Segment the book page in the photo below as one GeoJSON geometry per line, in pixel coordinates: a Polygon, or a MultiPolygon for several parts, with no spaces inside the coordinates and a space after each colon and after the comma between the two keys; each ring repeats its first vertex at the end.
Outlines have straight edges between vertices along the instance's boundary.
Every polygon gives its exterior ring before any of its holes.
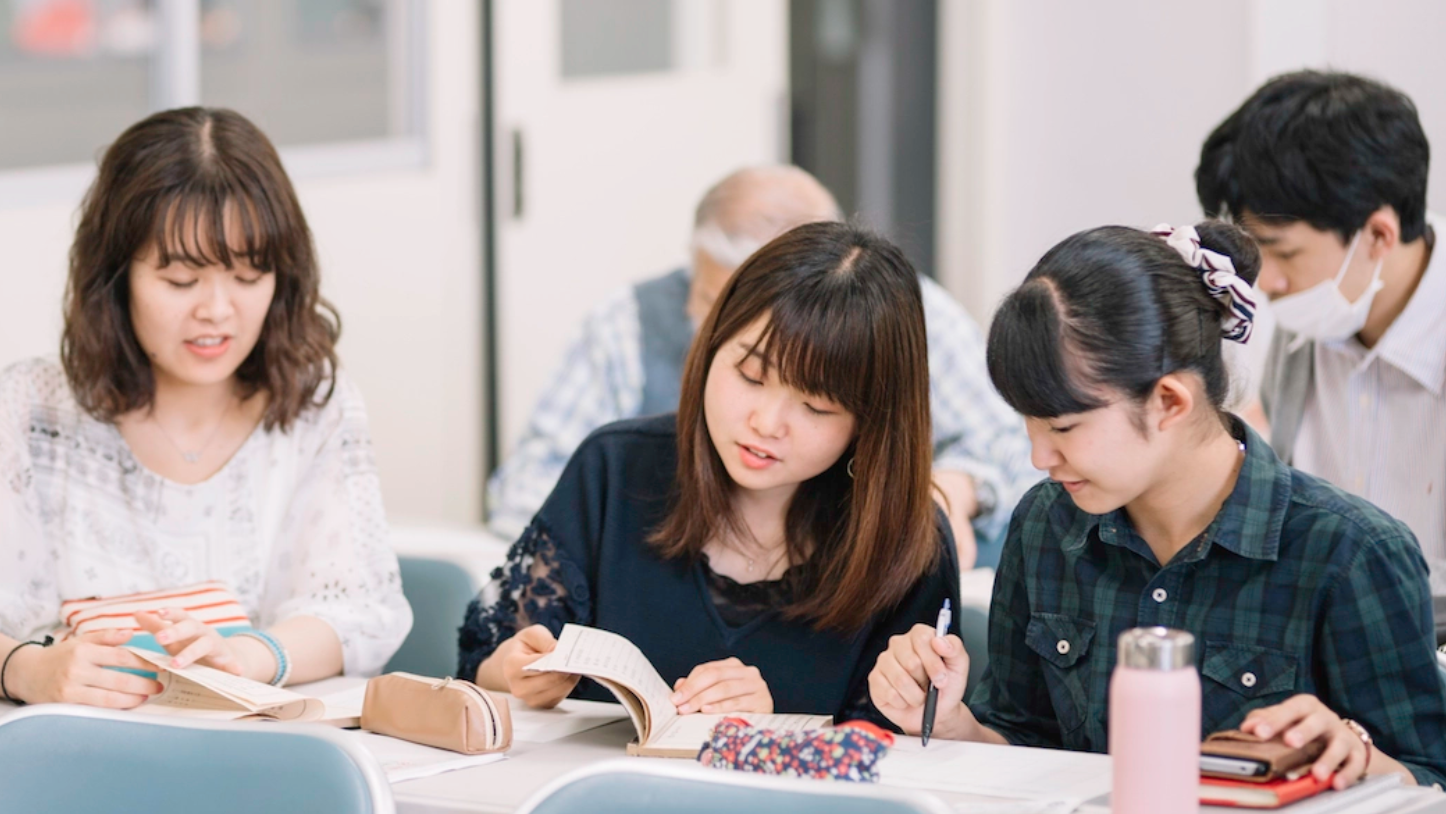
{"type": "Polygon", "coordinates": [[[325,709],[325,704],[315,699],[208,667],[196,664],[178,669],[169,667],[170,655],[134,648],[127,648],[133,653],[157,667],[158,675],[168,688],[180,678],[194,687],[178,689],[168,703],[156,703],[168,694],[164,693],[141,706],[157,705],[157,710],[145,709],[149,712],[159,712],[159,707],[170,706],[174,709],[218,709],[214,703],[201,701],[198,696],[210,692],[242,708],[236,718],[249,714],[258,714],[283,720],[307,720],[319,717],[325,709]]]}
{"type": "Polygon", "coordinates": [[[779,731],[803,731],[828,727],[831,723],[831,717],[800,714],[769,714],[747,713],[712,714],[693,713],[675,716],[665,729],[660,730],[645,746],[656,749],[697,750],[710,738],[713,728],[725,718],[741,719],[758,728],[779,731]]]}
{"type": "Polygon", "coordinates": [[[668,722],[677,716],[676,707],[669,701],[672,691],[641,651],[625,637],[603,630],[568,623],[563,629],[555,649],[525,668],[529,670],[561,672],[580,675],[612,682],[632,692],[643,705],[647,714],[646,726],[639,727],[640,741],[647,745],[653,732],[667,726],[668,722]]]}
{"type": "Polygon", "coordinates": [[[352,688],[324,695],[314,697],[323,704],[324,710],[319,717],[319,721],[346,728],[358,727],[364,703],[366,684],[364,682],[352,688]]]}
{"type": "Polygon", "coordinates": [[[146,701],[136,710],[147,714],[206,718],[217,720],[231,720],[247,715],[250,711],[230,699],[217,694],[194,682],[167,672],[161,672],[157,676],[163,687],[162,692],[146,701]]]}

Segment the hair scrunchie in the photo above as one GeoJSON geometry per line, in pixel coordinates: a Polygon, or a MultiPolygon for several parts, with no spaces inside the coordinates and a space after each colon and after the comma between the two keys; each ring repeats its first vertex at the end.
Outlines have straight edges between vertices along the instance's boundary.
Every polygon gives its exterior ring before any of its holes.
{"type": "Polygon", "coordinates": [[[1199,236],[1194,226],[1172,227],[1167,224],[1159,224],[1150,233],[1161,238],[1172,248],[1178,252],[1187,264],[1199,271],[1202,282],[1211,296],[1224,306],[1227,313],[1222,319],[1221,332],[1223,338],[1243,344],[1247,342],[1252,332],[1256,306],[1250,285],[1236,274],[1232,260],[1227,256],[1201,246],[1199,236]]]}

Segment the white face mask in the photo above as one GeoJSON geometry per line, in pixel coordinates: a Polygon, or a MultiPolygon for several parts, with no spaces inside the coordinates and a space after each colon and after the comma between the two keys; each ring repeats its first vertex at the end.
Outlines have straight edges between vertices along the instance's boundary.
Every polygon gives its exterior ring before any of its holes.
{"type": "Polygon", "coordinates": [[[1326,280],[1306,290],[1271,301],[1270,308],[1282,328],[1298,335],[1289,348],[1293,351],[1307,340],[1330,341],[1342,339],[1355,335],[1364,327],[1375,295],[1383,286],[1380,277],[1384,262],[1384,255],[1372,273],[1371,281],[1362,295],[1353,303],[1347,300],[1338,288],[1349,267],[1362,233],[1357,232],[1337,275],[1331,280],[1326,280]]]}

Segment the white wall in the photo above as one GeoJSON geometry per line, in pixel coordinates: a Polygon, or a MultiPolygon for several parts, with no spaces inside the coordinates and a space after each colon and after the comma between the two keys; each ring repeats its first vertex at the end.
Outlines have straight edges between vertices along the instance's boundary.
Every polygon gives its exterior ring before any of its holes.
{"type": "Polygon", "coordinates": [[[560,76],[559,5],[531,0],[500,0],[496,3],[498,184],[497,267],[500,433],[504,456],[511,449],[587,313],[602,299],[633,282],[665,273],[685,263],[696,202],[713,183],[739,167],[784,160],[787,141],[787,6],[783,0],[725,0],[684,6],[709,12],[695,22],[714,59],[659,72],[573,79],[560,76]],[[517,132],[525,145],[523,215],[513,216],[512,137],[517,132]]]}
{"type": "MultiPolygon", "coordinates": [[[[293,178],[317,241],[323,273],[323,294],[336,304],[343,318],[342,360],[366,397],[388,512],[393,517],[446,523],[481,520],[482,455],[480,146],[480,24],[477,3],[428,3],[426,47],[428,161],[420,168],[293,178]]],[[[57,353],[67,252],[79,197],[57,202],[0,209],[0,240],[8,260],[0,288],[0,366],[31,355],[57,353]]]]}
{"type": "MultiPolygon", "coordinates": [[[[1446,5],[1429,0],[1379,0],[1370,4],[1339,0],[1219,0],[1205,5],[1136,0],[1026,0],[942,0],[941,11],[939,271],[945,282],[982,321],[1050,245],[1081,229],[1113,222],[1147,228],[1158,222],[1193,222],[1201,216],[1192,184],[1199,148],[1206,135],[1269,76],[1301,67],[1331,67],[1362,72],[1396,85],[1414,97],[1427,133],[1441,150],[1446,138],[1446,54],[1438,41],[1446,26],[1446,5]]],[[[1446,171],[1439,159],[1432,173],[1431,199],[1442,201],[1446,171]]]]}

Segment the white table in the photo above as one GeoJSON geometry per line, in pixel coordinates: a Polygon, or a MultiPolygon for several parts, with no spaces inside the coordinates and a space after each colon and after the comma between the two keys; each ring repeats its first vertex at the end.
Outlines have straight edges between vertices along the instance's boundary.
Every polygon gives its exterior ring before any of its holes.
{"type": "MultiPolygon", "coordinates": [[[[396,784],[393,790],[399,814],[440,814],[454,812],[513,812],[533,794],[558,777],[587,765],[624,756],[626,743],[635,736],[630,721],[620,721],[547,744],[515,743],[506,761],[396,784]]],[[[1416,814],[1446,814],[1446,796],[1431,789],[1402,789],[1402,798],[1390,811],[1416,814]]],[[[931,792],[950,805],[987,798],[955,793],[931,792]]],[[[1377,813],[1380,809],[1363,806],[1332,814],[1377,813]]],[[[1004,747],[1017,750],[1021,761],[1030,761],[1033,750],[1016,747],[1004,747]]],[[[1105,812],[1104,807],[1088,807],[1082,811],[1105,812]]],[[[653,760],[657,758],[635,758],[639,760],[653,760]]]]}
{"type": "MultiPolygon", "coordinates": [[[[443,812],[511,812],[554,779],[584,766],[624,756],[626,744],[635,736],[631,722],[624,720],[547,743],[515,742],[504,761],[395,784],[392,788],[399,814],[439,814],[443,812]]],[[[1428,788],[1411,788],[1390,811],[1405,814],[1446,814],[1446,795],[1428,788]]],[[[322,694],[352,687],[359,680],[340,678],[294,688],[310,694],[322,694]]],[[[949,805],[983,798],[964,794],[935,792],[949,805]]],[[[1380,809],[1364,805],[1332,814],[1376,814],[1380,809]]],[[[1018,751],[1020,761],[1030,762],[1033,750],[1017,747],[1005,747],[1018,751]]],[[[0,702],[0,718],[14,706],[0,702]]],[[[1103,812],[1104,808],[1086,807],[1084,812],[1103,812]]]]}

